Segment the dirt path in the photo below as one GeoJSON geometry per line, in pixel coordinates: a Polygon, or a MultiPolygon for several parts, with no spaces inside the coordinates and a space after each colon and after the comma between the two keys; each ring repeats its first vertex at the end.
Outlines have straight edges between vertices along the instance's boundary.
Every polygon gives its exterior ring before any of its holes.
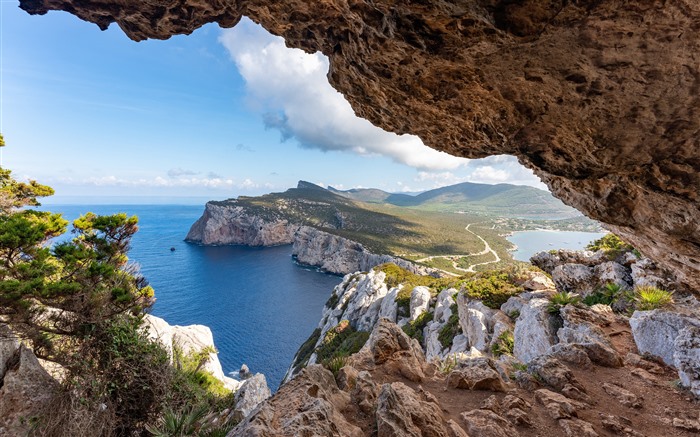
{"type": "MultiPolygon", "coordinates": [[[[493,250],[485,239],[468,228],[472,225],[477,223],[471,223],[465,227],[466,231],[474,235],[484,243],[484,249],[478,253],[445,255],[431,256],[416,260],[415,262],[423,263],[438,258],[442,258],[450,260],[454,269],[465,273],[474,272],[475,267],[500,262],[501,259],[495,250],[493,250]],[[466,269],[458,266],[457,262],[459,258],[484,255],[490,253],[494,256],[494,260],[485,262],[472,264],[466,269]]],[[[437,269],[452,276],[458,276],[453,273],[441,269],[437,269]]]]}

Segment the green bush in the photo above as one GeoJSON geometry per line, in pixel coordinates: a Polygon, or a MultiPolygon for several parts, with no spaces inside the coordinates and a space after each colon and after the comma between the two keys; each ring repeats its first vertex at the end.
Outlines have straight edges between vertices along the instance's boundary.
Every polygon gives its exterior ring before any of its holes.
{"type": "Polygon", "coordinates": [[[611,259],[613,259],[625,252],[632,251],[636,251],[633,246],[630,245],[622,240],[616,234],[609,233],[603,237],[588,244],[586,248],[593,251],[601,250],[611,259]]]}
{"type": "Polygon", "coordinates": [[[491,350],[494,356],[499,357],[504,354],[511,355],[513,354],[514,346],[514,336],[513,332],[509,331],[503,331],[497,338],[497,342],[492,345],[491,350]]]}
{"type": "Polygon", "coordinates": [[[315,349],[316,344],[320,338],[321,332],[321,328],[316,328],[311,335],[300,347],[296,355],[296,358],[293,364],[294,372],[297,372],[307,364],[309,360],[315,349]]]}
{"type": "Polygon", "coordinates": [[[450,308],[452,312],[446,324],[441,329],[439,333],[438,339],[444,348],[448,348],[452,346],[454,337],[462,333],[462,330],[459,321],[458,309],[457,304],[453,304],[450,308]]]}
{"type": "Polygon", "coordinates": [[[569,304],[576,304],[580,302],[580,298],[575,294],[564,291],[564,292],[555,293],[550,299],[547,310],[550,314],[559,314],[561,308],[569,304]]]}
{"type": "Polygon", "coordinates": [[[635,288],[635,306],[637,310],[641,310],[643,311],[657,309],[671,304],[674,302],[673,297],[673,293],[659,288],[648,286],[644,286],[635,288]]]}
{"type": "Polygon", "coordinates": [[[603,287],[588,295],[583,299],[583,303],[588,306],[592,306],[596,304],[611,305],[621,296],[623,289],[619,284],[609,283],[603,287]]]}
{"type": "Polygon", "coordinates": [[[497,309],[511,297],[522,293],[523,289],[513,283],[510,275],[506,272],[494,271],[490,271],[477,274],[474,278],[469,279],[462,284],[462,291],[466,293],[471,299],[480,299],[488,308],[497,309]]]}
{"type": "Polygon", "coordinates": [[[403,330],[409,337],[417,339],[422,345],[424,344],[423,331],[425,327],[429,322],[433,320],[433,313],[426,311],[421,314],[415,320],[408,323],[402,327],[403,330]]]}
{"type": "Polygon", "coordinates": [[[359,351],[366,342],[369,337],[370,332],[361,331],[357,331],[352,328],[347,320],[343,320],[338,325],[327,332],[322,343],[316,351],[318,361],[322,363],[327,360],[341,355],[349,356],[359,351]]]}

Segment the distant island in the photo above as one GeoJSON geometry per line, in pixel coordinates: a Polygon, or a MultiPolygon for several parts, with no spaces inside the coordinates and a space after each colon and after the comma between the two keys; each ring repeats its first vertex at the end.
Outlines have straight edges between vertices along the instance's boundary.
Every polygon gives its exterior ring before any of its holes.
{"type": "Polygon", "coordinates": [[[255,197],[240,196],[236,199],[208,202],[204,214],[193,225],[185,239],[190,242],[206,245],[240,244],[250,246],[267,246],[294,244],[293,254],[300,263],[317,266],[329,272],[343,274],[355,271],[366,271],[379,264],[393,262],[417,273],[459,275],[514,262],[509,252],[514,247],[504,237],[514,231],[537,229],[590,231],[600,231],[599,224],[580,215],[547,192],[533,187],[504,184],[495,185],[464,183],[440,188],[415,195],[394,194],[375,189],[338,190],[331,187],[327,189],[301,180],[297,186],[282,193],[273,193],[255,197]]]}

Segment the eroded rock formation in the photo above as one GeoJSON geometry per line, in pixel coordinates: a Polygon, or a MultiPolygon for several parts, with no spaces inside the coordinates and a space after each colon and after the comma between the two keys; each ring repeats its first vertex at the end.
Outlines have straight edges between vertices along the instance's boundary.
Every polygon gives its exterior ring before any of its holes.
{"type": "Polygon", "coordinates": [[[43,14],[50,10],[65,10],[104,29],[115,21],[131,39],[164,38],[192,31],[210,21],[231,28],[246,14],[271,32],[284,37],[288,45],[310,51],[321,51],[330,58],[329,79],[360,115],[387,130],[418,135],[428,146],[459,156],[476,158],[494,154],[512,154],[546,181],[555,196],[604,223],[656,261],[677,271],[681,280],[695,289],[700,289],[700,134],[699,100],[700,4],[694,0],[535,1],[479,0],[416,2],[363,1],[167,0],[148,2],[137,0],[20,0],[20,6],[31,14],[43,14]]]}

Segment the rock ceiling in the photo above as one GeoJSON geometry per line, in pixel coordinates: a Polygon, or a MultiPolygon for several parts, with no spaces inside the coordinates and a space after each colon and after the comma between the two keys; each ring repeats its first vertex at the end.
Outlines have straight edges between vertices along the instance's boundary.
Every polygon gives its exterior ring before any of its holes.
{"type": "Polygon", "coordinates": [[[216,22],[225,27],[234,26],[245,14],[271,32],[283,36],[289,46],[322,52],[330,58],[329,82],[349,100],[357,114],[387,130],[418,135],[428,146],[459,156],[474,158],[509,153],[534,170],[558,197],[593,218],[602,221],[656,261],[675,271],[685,285],[700,291],[700,3],[696,0],[462,0],[451,1],[339,0],[20,0],[21,7],[31,14],[43,14],[50,10],[65,10],[104,29],[116,22],[131,39],[167,38],[175,34],[189,33],[206,23],[216,22]]]}

